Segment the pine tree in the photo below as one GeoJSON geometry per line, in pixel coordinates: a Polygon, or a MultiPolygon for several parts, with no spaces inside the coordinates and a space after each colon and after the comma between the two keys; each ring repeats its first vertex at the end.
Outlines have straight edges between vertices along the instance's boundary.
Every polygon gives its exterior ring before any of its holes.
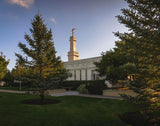
{"type": "Polygon", "coordinates": [[[46,90],[51,88],[56,81],[59,81],[63,79],[61,78],[65,79],[65,69],[63,68],[63,64],[59,57],[56,56],[56,53],[52,37],[52,33],[51,29],[47,31],[47,27],[45,23],[44,25],[44,21],[42,17],[38,14],[37,14],[32,21],[32,28],[30,29],[31,35],[25,34],[25,40],[27,41],[28,45],[20,43],[18,44],[19,48],[23,51],[24,54],[26,54],[26,57],[21,56],[23,55],[17,54],[16,53],[17,59],[18,57],[17,61],[20,67],[20,64],[23,64],[23,67],[27,68],[29,73],[30,73],[30,80],[31,80],[35,83],[37,88],[40,93],[40,96],[43,103],[45,94],[44,94],[46,90]]]}
{"type": "Polygon", "coordinates": [[[119,22],[123,24],[127,27],[128,27],[131,32],[129,33],[121,33],[117,32],[115,35],[119,37],[121,41],[125,42],[125,49],[124,49],[128,55],[130,55],[134,60],[135,65],[136,63],[137,70],[135,73],[136,80],[128,82],[128,86],[138,94],[137,97],[126,96],[129,98],[129,99],[143,106],[143,111],[148,112],[155,112],[159,110],[160,110],[160,47],[160,1],[158,0],[125,0],[128,4],[129,8],[127,9],[122,9],[122,11],[123,15],[121,15],[117,16],[119,22]]]}
{"type": "Polygon", "coordinates": [[[7,66],[9,63],[9,61],[10,60],[6,61],[5,57],[1,51],[0,60],[0,81],[4,78],[7,73],[8,69],[7,71],[7,66]]]}

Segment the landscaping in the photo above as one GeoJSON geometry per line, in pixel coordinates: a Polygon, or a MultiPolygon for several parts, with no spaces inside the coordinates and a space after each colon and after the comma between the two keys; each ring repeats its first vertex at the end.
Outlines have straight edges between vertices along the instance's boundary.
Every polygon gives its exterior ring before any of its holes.
{"type": "Polygon", "coordinates": [[[10,93],[0,93],[0,118],[1,126],[128,126],[124,122],[120,120],[119,115],[124,113],[127,112],[131,112],[136,111],[137,108],[133,104],[126,102],[128,101],[120,100],[104,99],[90,98],[75,96],[70,96],[56,97],[46,96],[47,99],[53,99],[61,102],[56,104],[40,105],[30,105],[22,103],[22,101],[30,99],[39,99],[39,96],[37,95],[16,94],[10,93]]]}

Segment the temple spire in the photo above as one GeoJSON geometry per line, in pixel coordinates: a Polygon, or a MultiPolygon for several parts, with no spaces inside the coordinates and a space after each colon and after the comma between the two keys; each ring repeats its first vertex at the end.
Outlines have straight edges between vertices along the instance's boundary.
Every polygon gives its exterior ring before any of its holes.
{"type": "Polygon", "coordinates": [[[79,55],[77,51],[76,50],[76,40],[77,42],[75,35],[74,37],[74,32],[75,28],[73,28],[72,31],[72,36],[70,36],[70,51],[68,53],[68,61],[78,60],[79,59],[79,55]]]}

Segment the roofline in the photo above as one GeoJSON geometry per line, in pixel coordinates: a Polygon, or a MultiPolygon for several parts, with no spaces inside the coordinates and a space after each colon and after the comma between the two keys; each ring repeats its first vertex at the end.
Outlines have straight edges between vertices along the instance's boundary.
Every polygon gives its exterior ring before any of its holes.
{"type": "Polygon", "coordinates": [[[72,62],[75,62],[85,60],[93,59],[97,58],[101,58],[103,56],[96,56],[98,57],[94,57],[82,59],[70,61],[66,61],[62,63],[72,62]]]}

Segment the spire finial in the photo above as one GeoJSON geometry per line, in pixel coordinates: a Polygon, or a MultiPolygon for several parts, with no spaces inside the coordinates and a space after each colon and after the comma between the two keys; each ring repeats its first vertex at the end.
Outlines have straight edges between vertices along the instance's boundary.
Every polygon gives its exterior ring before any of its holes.
{"type": "Polygon", "coordinates": [[[75,28],[72,28],[72,36],[74,36],[74,32],[75,28]]]}

